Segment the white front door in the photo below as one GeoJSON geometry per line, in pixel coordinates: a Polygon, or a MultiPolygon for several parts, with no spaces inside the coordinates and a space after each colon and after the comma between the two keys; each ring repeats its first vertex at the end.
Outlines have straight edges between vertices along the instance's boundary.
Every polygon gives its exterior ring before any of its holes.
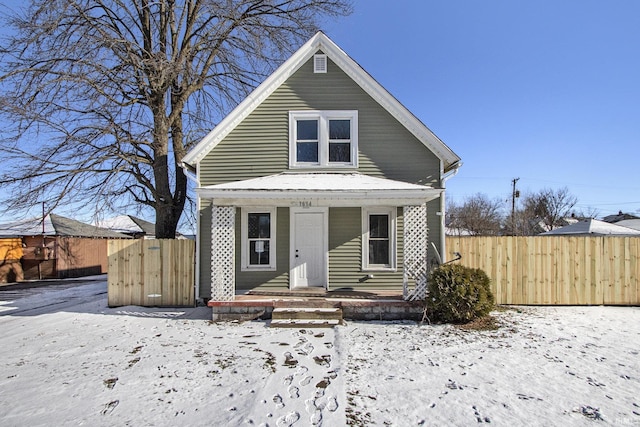
{"type": "Polygon", "coordinates": [[[328,228],[327,215],[327,209],[301,209],[291,208],[291,287],[327,287],[327,232],[328,228]]]}

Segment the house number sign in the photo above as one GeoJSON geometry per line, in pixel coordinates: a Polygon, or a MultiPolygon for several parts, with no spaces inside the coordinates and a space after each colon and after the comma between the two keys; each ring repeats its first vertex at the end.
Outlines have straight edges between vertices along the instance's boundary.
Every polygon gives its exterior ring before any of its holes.
{"type": "Polygon", "coordinates": [[[306,201],[297,201],[292,203],[292,205],[293,207],[308,208],[312,207],[312,201],[308,201],[308,200],[306,201]]]}

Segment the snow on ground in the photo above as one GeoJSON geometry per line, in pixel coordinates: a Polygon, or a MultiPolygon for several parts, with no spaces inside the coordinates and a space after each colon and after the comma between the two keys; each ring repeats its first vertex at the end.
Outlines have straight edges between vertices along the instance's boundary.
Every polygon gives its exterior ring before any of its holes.
{"type": "Polygon", "coordinates": [[[352,322],[334,329],[270,329],[266,321],[220,324],[209,322],[210,311],[203,307],[192,309],[106,308],[106,285],[102,282],[63,290],[49,290],[0,304],[0,426],[74,425],[113,426],[217,425],[324,426],[361,425],[427,426],[491,424],[500,426],[525,425],[640,425],[640,308],[614,307],[575,307],[519,308],[493,312],[500,326],[497,330],[471,331],[448,325],[419,325],[407,322],[352,322]]]}

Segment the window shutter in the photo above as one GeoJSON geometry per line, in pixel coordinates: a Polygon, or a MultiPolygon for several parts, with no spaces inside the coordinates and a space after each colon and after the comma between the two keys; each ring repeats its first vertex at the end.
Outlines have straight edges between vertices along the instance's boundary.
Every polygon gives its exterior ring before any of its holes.
{"type": "Polygon", "coordinates": [[[326,73],[327,71],[327,56],[324,54],[317,54],[315,55],[314,56],[314,73],[326,73]]]}

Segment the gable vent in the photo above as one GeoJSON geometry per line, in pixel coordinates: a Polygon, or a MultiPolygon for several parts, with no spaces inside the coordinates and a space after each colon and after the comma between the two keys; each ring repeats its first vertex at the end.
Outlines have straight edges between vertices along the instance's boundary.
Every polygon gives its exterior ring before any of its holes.
{"type": "Polygon", "coordinates": [[[315,55],[314,56],[314,73],[326,73],[327,71],[327,56],[324,54],[317,54],[315,55]]]}

